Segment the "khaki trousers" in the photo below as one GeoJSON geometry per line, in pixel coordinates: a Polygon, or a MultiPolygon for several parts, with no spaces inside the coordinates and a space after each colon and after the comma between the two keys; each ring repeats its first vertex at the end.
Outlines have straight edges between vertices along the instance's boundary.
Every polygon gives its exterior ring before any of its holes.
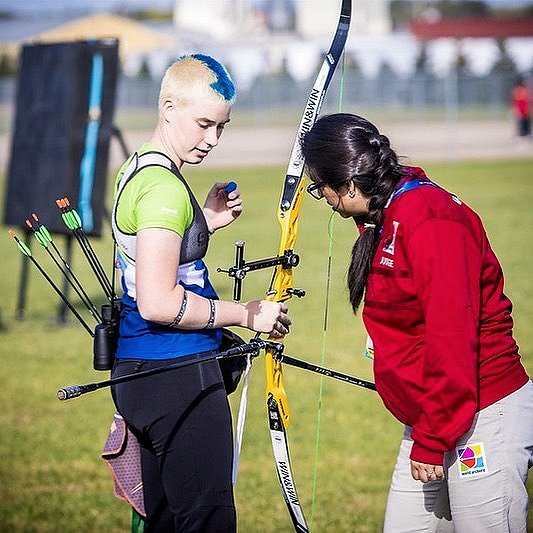
{"type": "Polygon", "coordinates": [[[411,478],[409,456],[413,442],[410,436],[411,429],[406,427],[393,476],[387,504],[384,528],[385,533],[429,532],[434,533],[454,532],[459,533],[526,533],[526,521],[529,499],[525,485],[529,468],[533,467],[533,384],[530,380],[526,385],[503,399],[477,413],[470,430],[460,438],[454,451],[447,452],[444,459],[445,479],[424,484],[411,478]]]}

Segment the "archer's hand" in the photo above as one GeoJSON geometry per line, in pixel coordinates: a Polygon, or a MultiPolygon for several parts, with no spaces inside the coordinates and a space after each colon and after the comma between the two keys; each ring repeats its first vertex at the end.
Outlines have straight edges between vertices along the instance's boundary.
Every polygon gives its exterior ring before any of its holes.
{"type": "Polygon", "coordinates": [[[238,188],[234,190],[227,195],[224,190],[229,182],[216,182],[207,195],[203,210],[208,226],[210,233],[228,225],[236,219],[242,213],[242,198],[238,188]]]}
{"type": "Polygon", "coordinates": [[[423,484],[431,481],[440,480],[444,478],[444,470],[442,465],[435,465],[417,462],[418,461],[411,460],[411,471],[412,477],[416,480],[420,480],[423,484]]]}
{"type": "Polygon", "coordinates": [[[246,312],[246,327],[255,331],[263,333],[268,333],[272,336],[281,338],[289,332],[289,327],[292,321],[287,314],[288,308],[284,303],[272,302],[265,300],[254,300],[244,304],[246,312]]]}

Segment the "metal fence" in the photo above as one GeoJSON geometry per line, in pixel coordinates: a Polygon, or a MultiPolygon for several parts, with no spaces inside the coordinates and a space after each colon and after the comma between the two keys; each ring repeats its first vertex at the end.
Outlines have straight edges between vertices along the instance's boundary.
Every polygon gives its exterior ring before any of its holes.
{"type": "MultiPolygon", "coordinates": [[[[429,74],[421,73],[409,78],[401,78],[386,70],[374,79],[363,78],[357,71],[347,70],[343,73],[336,73],[323,108],[330,111],[337,109],[341,100],[344,108],[377,108],[383,110],[395,110],[411,116],[431,116],[437,113],[449,115],[467,109],[483,116],[506,113],[509,108],[509,95],[517,74],[512,71],[500,71],[484,77],[476,77],[467,72],[453,71],[445,78],[438,78],[429,74]]],[[[314,80],[303,83],[295,82],[288,74],[258,77],[250,88],[238,90],[237,109],[261,115],[270,110],[301,110],[309,93],[314,80]]],[[[118,108],[155,108],[160,84],[150,79],[130,79],[121,77],[118,88],[118,108]]]]}
{"type": "MultiPolygon", "coordinates": [[[[409,78],[401,78],[384,69],[375,79],[366,79],[355,70],[346,70],[343,74],[336,72],[323,109],[330,111],[338,108],[338,102],[342,99],[344,108],[376,108],[388,113],[394,111],[413,116],[427,117],[440,113],[457,113],[467,110],[475,112],[480,116],[493,116],[506,113],[509,107],[509,94],[517,74],[512,71],[499,71],[484,77],[477,77],[462,71],[452,71],[447,78],[438,78],[426,73],[417,74],[409,78]]],[[[237,109],[260,116],[272,110],[301,110],[313,82],[297,83],[287,73],[257,78],[250,88],[238,91],[237,109]]],[[[155,109],[158,95],[159,82],[148,78],[129,78],[121,75],[118,86],[117,110],[140,109],[155,109]]],[[[12,78],[0,78],[0,105],[5,109],[15,103],[16,81],[12,78]]],[[[284,113],[279,113],[281,121],[284,113]]]]}

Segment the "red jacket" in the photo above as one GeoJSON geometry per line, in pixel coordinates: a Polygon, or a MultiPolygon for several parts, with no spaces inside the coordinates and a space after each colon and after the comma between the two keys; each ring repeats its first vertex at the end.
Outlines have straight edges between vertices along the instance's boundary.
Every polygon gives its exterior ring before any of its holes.
{"type": "MultiPolygon", "coordinates": [[[[457,439],[469,429],[477,411],[512,393],[528,381],[528,377],[520,361],[517,345],[512,334],[511,302],[503,292],[503,272],[492,250],[479,217],[455,196],[436,186],[425,185],[398,195],[385,211],[382,231],[367,284],[363,317],[368,332],[374,344],[374,370],[377,389],[385,405],[398,420],[412,427],[413,446],[410,459],[431,464],[442,464],[444,451],[454,450],[457,439]]],[[[411,168],[410,176],[401,182],[417,179],[428,180],[421,169],[411,168]]]]}
{"type": "Polygon", "coordinates": [[[530,97],[529,90],[524,86],[519,86],[512,90],[512,99],[513,109],[516,117],[521,118],[525,118],[529,117],[530,113],[530,97]]]}

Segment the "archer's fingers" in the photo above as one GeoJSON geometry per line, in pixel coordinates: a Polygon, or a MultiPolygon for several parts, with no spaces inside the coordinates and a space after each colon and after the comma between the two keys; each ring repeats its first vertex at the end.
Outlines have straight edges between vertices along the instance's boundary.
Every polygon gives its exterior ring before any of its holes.
{"type": "Polygon", "coordinates": [[[444,470],[443,466],[438,465],[436,466],[435,467],[435,474],[437,478],[438,479],[442,479],[445,477],[444,470]]]}
{"type": "Polygon", "coordinates": [[[234,212],[238,211],[242,211],[242,209],[243,201],[241,197],[237,197],[226,202],[226,207],[234,212]]]}

